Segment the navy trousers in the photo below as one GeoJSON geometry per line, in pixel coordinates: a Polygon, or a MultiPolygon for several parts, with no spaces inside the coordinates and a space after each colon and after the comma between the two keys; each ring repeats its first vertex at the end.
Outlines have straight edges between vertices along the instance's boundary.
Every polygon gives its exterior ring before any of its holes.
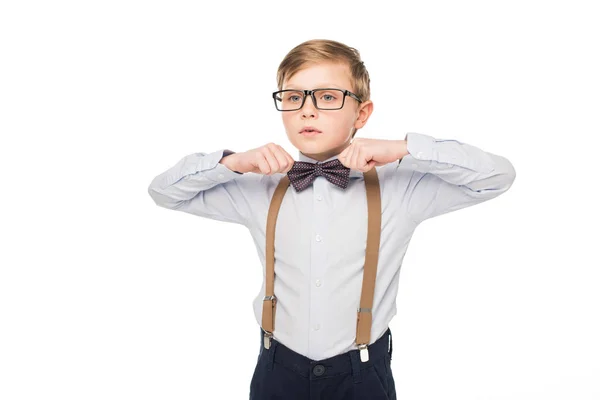
{"type": "Polygon", "coordinates": [[[265,349],[263,345],[263,331],[260,329],[260,351],[256,367],[250,385],[250,400],[396,400],[395,384],[391,369],[392,341],[391,331],[389,327],[382,337],[369,346],[369,361],[361,363],[359,350],[354,350],[329,358],[316,361],[295,352],[272,338],[270,349],[265,349]]]}

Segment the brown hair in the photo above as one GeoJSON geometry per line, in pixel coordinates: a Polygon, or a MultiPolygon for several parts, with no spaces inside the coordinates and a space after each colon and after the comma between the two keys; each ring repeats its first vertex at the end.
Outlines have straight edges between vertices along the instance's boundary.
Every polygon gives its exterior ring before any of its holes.
{"type": "MultiPolygon", "coordinates": [[[[333,40],[319,39],[312,39],[304,42],[298,45],[288,52],[280,64],[277,71],[277,84],[278,90],[282,90],[284,81],[289,79],[296,73],[309,65],[324,62],[344,63],[349,66],[350,74],[350,79],[352,86],[349,90],[356,94],[363,102],[370,99],[370,80],[368,72],[361,58],[358,50],[354,48],[333,40]]],[[[356,133],[356,128],[353,129],[352,138],[356,133]]]]}

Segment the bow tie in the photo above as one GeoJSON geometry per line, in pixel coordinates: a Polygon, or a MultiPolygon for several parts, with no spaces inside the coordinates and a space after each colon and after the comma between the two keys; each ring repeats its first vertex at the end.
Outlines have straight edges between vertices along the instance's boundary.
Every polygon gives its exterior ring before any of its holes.
{"type": "Polygon", "coordinates": [[[299,161],[295,161],[293,167],[288,171],[287,175],[291,183],[297,192],[299,192],[309,187],[317,176],[324,176],[330,182],[345,190],[349,180],[350,168],[345,167],[337,158],[323,163],[318,162],[316,163],[299,161]]]}

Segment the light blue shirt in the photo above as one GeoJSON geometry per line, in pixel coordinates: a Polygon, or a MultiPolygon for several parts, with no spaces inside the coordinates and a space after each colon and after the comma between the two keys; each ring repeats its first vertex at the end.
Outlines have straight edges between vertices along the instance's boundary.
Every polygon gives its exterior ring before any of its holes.
{"type": "MultiPolygon", "coordinates": [[[[363,172],[351,169],[348,187],[344,190],[332,184],[322,176],[317,177],[312,186],[298,193],[290,185],[284,197],[277,221],[275,236],[275,275],[274,292],[278,299],[274,332],[274,338],[296,352],[314,360],[320,360],[356,349],[356,322],[361,292],[367,235],[367,206],[363,172]]],[[[438,139],[428,135],[410,132],[406,135],[408,155],[397,161],[376,168],[380,184],[382,214],[380,247],[372,314],[371,344],[382,336],[396,312],[399,271],[410,240],[417,225],[427,219],[489,200],[509,190],[517,174],[508,159],[456,140],[438,139]]],[[[231,150],[223,149],[209,153],[200,152],[188,155],[172,167],[154,178],[147,191],[158,206],[211,219],[241,224],[247,227],[253,239],[263,270],[263,282],[253,302],[256,321],[261,326],[265,279],[266,220],[271,199],[283,172],[270,175],[234,172],[218,161],[231,150]]],[[[299,161],[317,162],[300,152],[299,161]]]]}

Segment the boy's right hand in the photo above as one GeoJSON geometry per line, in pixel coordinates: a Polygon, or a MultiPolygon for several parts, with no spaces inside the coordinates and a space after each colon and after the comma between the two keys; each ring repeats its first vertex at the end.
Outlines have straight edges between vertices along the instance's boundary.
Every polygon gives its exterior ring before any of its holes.
{"type": "Polygon", "coordinates": [[[231,154],[226,158],[232,158],[231,160],[236,171],[244,173],[250,172],[267,175],[272,175],[276,173],[287,173],[293,166],[295,160],[280,146],[271,142],[263,146],[240,153],[231,154]]]}

